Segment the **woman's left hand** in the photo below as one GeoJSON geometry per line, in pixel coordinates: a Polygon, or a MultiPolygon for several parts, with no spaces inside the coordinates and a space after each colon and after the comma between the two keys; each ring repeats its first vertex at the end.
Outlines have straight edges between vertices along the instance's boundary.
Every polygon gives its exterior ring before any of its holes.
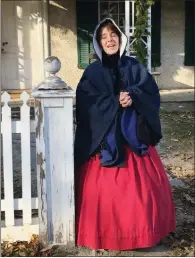
{"type": "Polygon", "coordinates": [[[121,92],[120,94],[119,101],[122,107],[128,107],[132,105],[132,101],[131,97],[130,97],[128,92],[121,92]]]}

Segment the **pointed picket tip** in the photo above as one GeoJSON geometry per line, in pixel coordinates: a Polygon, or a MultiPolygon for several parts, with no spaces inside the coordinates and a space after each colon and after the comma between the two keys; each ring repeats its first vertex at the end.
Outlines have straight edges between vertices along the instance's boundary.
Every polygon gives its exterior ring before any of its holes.
{"type": "Polygon", "coordinates": [[[6,91],[1,95],[1,99],[3,103],[4,101],[4,104],[6,104],[10,101],[11,97],[6,91]]]}
{"type": "Polygon", "coordinates": [[[20,99],[23,100],[24,104],[29,100],[29,94],[25,91],[20,94],[20,99]]]}

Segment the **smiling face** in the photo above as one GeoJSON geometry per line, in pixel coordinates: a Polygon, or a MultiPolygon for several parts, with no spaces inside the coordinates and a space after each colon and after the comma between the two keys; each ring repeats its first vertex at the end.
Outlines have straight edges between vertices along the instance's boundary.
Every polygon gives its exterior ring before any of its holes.
{"type": "Polygon", "coordinates": [[[103,27],[101,31],[100,42],[101,47],[102,47],[106,54],[111,55],[115,54],[119,50],[120,44],[120,40],[118,35],[113,30],[106,26],[107,27],[103,27]]]}

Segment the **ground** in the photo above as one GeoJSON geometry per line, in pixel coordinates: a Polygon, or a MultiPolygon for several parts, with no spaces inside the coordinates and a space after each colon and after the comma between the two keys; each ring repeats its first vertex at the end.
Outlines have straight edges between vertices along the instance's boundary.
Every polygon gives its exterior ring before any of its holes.
{"type": "MultiPolygon", "coordinates": [[[[164,164],[171,183],[174,199],[176,211],[177,227],[175,232],[171,234],[166,238],[162,240],[160,244],[153,248],[129,251],[113,252],[112,251],[100,253],[96,253],[97,256],[169,256],[194,256],[194,221],[195,213],[194,209],[195,203],[195,198],[194,153],[194,111],[193,113],[194,107],[192,103],[163,103],[161,110],[162,127],[164,137],[157,148],[164,164]]],[[[90,249],[78,247],[78,248],[67,249],[61,245],[61,247],[57,246],[49,247],[46,250],[38,251],[38,239],[34,236],[30,244],[26,242],[14,243],[15,244],[3,243],[2,246],[2,256],[96,256],[90,249]]]]}

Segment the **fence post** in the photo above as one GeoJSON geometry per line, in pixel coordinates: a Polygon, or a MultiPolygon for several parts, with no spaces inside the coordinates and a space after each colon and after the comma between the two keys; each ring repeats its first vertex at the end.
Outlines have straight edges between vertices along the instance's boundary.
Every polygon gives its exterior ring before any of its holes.
{"type": "Polygon", "coordinates": [[[75,95],[75,91],[54,74],[59,71],[61,67],[61,61],[56,57],[49,57],[45,59],[44,64],[45,70],[49,73],[49,77],[35,88],[32,91],[32,95],[35,99],[36,129],[36,147],[37,169],[38,196],[39,208],[39,233],[42,246],[45,246],[49,244],[61,244],[74,246],[75,242],[74,221],[75,217],[74,196],[74,170],[73,147],[73,98],[75,95]]]}

